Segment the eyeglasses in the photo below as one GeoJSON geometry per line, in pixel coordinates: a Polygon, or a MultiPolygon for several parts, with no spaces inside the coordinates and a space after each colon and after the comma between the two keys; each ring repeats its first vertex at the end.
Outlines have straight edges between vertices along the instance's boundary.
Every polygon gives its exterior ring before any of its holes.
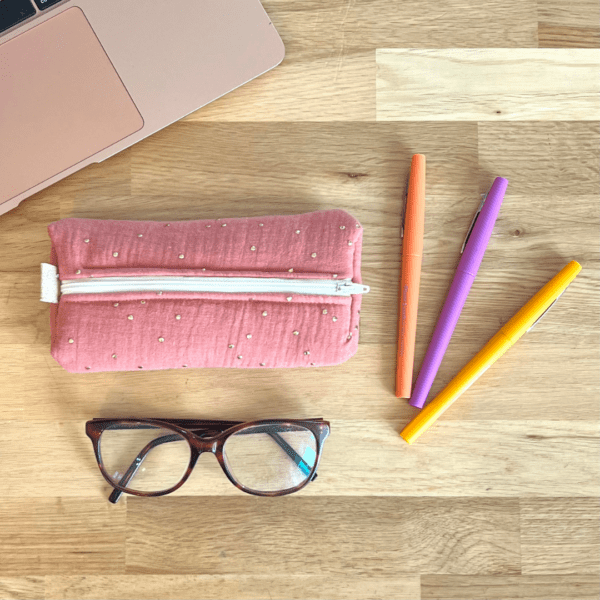
{"type": "Polygon", "coordinates": [[[124,492],[140,496],[162,496],[177,490],[189,477],[200,455],[204,452],[214,453],[228,479],[243,492],[260,496],[278,496],[296,492],[315,479],[322,446],[330,431],[329,423],[321,419],[295,420],[264,420],[249,422],[174,419],[110,419],[100,418],[86,422],[86,433],[91,440],[101,473],[114,489],[108,500],[115,504],[124,492]]]}

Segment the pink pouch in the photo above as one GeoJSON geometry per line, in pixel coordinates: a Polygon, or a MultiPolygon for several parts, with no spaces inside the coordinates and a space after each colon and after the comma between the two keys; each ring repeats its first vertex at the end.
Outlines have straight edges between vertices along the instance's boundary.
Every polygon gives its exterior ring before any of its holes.
{"type": "Polygon", "coordinates": [[[52,244],[52,265],[42,265],[42,299],[51,303],[51,354],[69,372],[86,372],[206,367],[264,368],[336,365],[350,358],[357,350],[361,295],[369,289],[361,284],[360,267],[362,229],[359,222],[341,209],[299,215],[175,222],[123,221],[64,219],[48,226],[52,244]]]}

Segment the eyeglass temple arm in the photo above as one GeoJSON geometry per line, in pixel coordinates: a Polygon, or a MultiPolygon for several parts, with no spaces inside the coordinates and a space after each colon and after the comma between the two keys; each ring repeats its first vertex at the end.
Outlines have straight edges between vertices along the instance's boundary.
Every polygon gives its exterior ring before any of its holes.
{"type": "MultiPolygon", "coordinates": [[[[150,451],[154,448],[165,443],[176,441],[183,441],[180,435],[175,434],[158,437],[147,444],[140,452],[119,481],[120,486],[125,487],[133,478],[141,465],[150,451]]],[[[276,433],[270,432],[266,432],[271,436],[305,475],[309,474],[312,468],[281,436],[276,433]]],[[[109,501],[115,505],[118,501],[124,492],[115,488],[109,497],[109,501]]],[[[311,481],[317,478],[317,473],[314,473],[311,481]]]]}

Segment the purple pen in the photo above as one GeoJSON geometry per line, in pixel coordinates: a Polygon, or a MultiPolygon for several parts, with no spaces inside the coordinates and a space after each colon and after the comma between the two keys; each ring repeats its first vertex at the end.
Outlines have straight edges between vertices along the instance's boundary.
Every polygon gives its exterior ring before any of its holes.
{"type": "Polygon", "coordinates": [[[493,183],[472,223],[463,247],[463,253],[435,328],[409,402],[413,406],[422,408],[435,378],[482,260],[490,238],[509,182],[505,178],[497,177],[493,183]]]}

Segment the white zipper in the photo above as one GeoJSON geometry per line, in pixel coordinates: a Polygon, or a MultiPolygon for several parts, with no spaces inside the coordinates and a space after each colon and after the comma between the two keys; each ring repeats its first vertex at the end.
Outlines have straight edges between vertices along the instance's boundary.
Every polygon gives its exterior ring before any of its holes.
{"type": "Polygon", "coordinates": [[[351,279],[339,280],[320,280],[243,277],[187,277],[168,276],[164,277],[105,277],[97,279],[75,280],[63,280],[60,285],[61,295],[74,294],[93,294],[139,292],[205,292],[228,293],[282,293],[286,292],[307,295],[340,296],[367,293],[370,287],[361,284],[353,283],[351,279]]]}
{"type": "MultiPolygon", "coordinates": [[[[98,294],[144,292],[203,292],[226,293],[288,293],[293,294],[349,297],[354,294],[364,294],[370,291],[369,286],[352,282],[351,279],[334,280],[265,278],[249,277],[196,277],[165,276],[161,277],[106,277],[91,279],[64,280],[60,282],[60,295],[77,294],[98,294]]],[[[53,277],[46,267],[46,277],[53,277]]],[[[41,277],[44,281],[44,266],[41,277]]],[[[57,293],[55,302],[59,301],[57,293]]],[[[53,300],[43,299],[47,302],[53,300]]]]}

